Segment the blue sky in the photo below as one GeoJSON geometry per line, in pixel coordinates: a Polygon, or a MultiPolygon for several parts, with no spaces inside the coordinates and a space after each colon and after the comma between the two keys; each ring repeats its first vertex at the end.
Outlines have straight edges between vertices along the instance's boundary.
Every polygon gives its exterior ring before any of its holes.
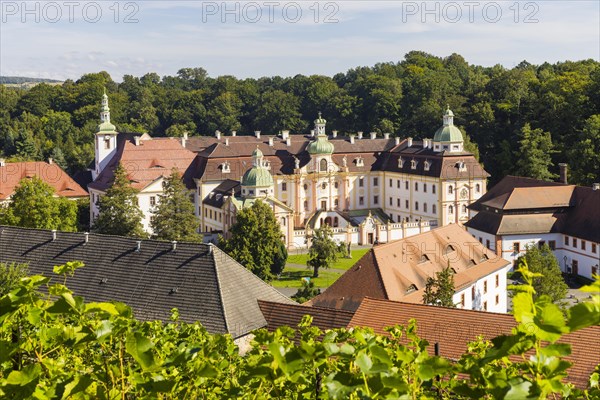
{"type": "Polygon", "coordinates": [[[319,74],[331,75],[358,66],[400,60],[410,50],[421,50],[440,56],[460,53],[469,63],[488,66],[498,64],[511,67],[524,60],[534,63],[600,58],[600,1],[427,1],[269,1],[218,2],[186,1],[76,1],[72,4],[66,1],[48,1],[28,2],[24,8],[21,1],[0,0],[0,74],[74,80],[85,73],[106,70],[119,82],[125,73],[139,76],[151,71],[162,75],[173,75],[182,67],[204,67],[211,76],[232,75],[242,78],[280,75],[285,76],[319,74]]]}

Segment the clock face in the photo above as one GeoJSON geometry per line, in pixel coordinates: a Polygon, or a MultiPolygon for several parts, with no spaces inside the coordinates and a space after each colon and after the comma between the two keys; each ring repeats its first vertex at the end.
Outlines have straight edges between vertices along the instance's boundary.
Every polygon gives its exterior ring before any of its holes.
{"type": "Polygon", "coordinates": [[[466,199],[468,196],[468,192],[466,188],[463,188],[461,192],[460,191],[460,196],[462,199],[466,199]]]}

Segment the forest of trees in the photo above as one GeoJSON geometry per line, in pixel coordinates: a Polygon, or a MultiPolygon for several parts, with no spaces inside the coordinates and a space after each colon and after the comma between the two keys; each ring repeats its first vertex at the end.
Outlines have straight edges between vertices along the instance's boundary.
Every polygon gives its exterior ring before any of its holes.
{"type": "Polygon", "coordinates": [[[358,67],[332,77],[324,76],[265,77],[257,79],[240,79],[230,76],[210,77],[203,68],[183,68],[174,76],[161,77],[153,72],[140,77],[125,75],[118,84],[105,72],[86,74],[76,81],[67,80],[63,85],[40,84],[28,90],[0,86],[0,152],[11,159],[44,159],[50,156],[72,172],[85,168],[93,157],[93,135],[99,120],[99,105],[104,86],[109,94],[112,119],[119,131],[147,132],[154,136],[210,135],[215,131],[249,133],[257,129],[270,134],[286,128],[295,133],[307,133],[318,111],[322,111],[330,130],[336,129],[343,133],[362,131],[390,132],[395,136],[420,138],[431,137],[440,124],[443,110],[447,103],[456,115],[456,123],[478,146],[481,160],[492,175],[492,183],[507,174],[516,174],[548,179],[556,178],[559,162],[567,162],[571,167],[571,182],[589,185],[600,180],[600,63],[593,60],[536,65],[523,62],[513,68],[470,66],[464,58],[455,54],[442,58],[413,50],[399,63],[383,63],[370,67],[358,67]]]}

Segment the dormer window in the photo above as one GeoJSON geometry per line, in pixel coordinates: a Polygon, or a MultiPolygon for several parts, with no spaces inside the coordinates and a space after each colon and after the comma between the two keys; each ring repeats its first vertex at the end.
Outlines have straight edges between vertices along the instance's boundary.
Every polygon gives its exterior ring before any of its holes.
{"type": "Polygon", "coordinates": [[[466,169],[465,163],[462,161],[460,161],[456,163],[456,168],[460,169],[458,170],[461,171],[465,171],[466,169]]]}
{"type": "Polygon", "coordinates": [[[418,163],[417,161],[413,159],[412,161],[411,159],[411,169],[414,169],[412,170],[416,169],[418,163]]]}
{"type": "Polygon", "coordinates": [[[229,173],[231,172],[230,167],[230,163],[228,162],[223,162],[225,163],[221,164],[221,168],[223,173],[229,173]]]}
{"type": "Polygon", "coordinates": [[[364,159],[361,157],[359,157],[355,159],[356,166],[361,167],[365,166],[364,165],[364,159]]]}
{"type": "Polygon", "coordinates": [[[429,171],[430,169],[431,163],[427,160],[425,160],[424,165],[424,169],[425,171],[429,171]]]}
{"type": "Polygon", "coordinates": [[[429,261],[430,260],[428,256],[425,254],[423,254],[420,259],[419,263],[424,263],[429,261]]]}
{"type": "Polygon", "coordinates": [[[407,294],[417,291],[417,287],[413,284],[411,284],[406,290],[406,294],[407,294]]]}
{"type": "Polygon", "coordinates": [[[403,168],[404,162],[403,158],[401,157],[399,157],[398,160],[398,168],[403,168]]]}

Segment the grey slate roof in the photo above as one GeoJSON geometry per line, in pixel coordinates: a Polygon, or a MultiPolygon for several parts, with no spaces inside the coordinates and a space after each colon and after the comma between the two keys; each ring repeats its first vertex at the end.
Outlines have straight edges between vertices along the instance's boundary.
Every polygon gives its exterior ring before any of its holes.
{"type": "Polygon", "coordinates": [[[58,232],[54,241],[52,231],[0,226],[0,262],[29,262],[29,274],[40,274],[62,282],[62,278],[52,272],[53,266],[76,260],[82,260],[86,265],[67,280],[68,287],[87,301],[121,301],[131,306],[136,317],[143,320],[157,320],[168,321],[173,307],[178,309],[182,320],[190,323],[199,322],[211,333],[230,333],[235,339],[267,324],[258,305],[258,299],[291,304],[295,303],[261,280],[214,245],[178,243],[174,252],[171,243],[152,240],[142,240],[139,252],[136,239],[90,233],[86,244],[83,233],[58,232]]]}

